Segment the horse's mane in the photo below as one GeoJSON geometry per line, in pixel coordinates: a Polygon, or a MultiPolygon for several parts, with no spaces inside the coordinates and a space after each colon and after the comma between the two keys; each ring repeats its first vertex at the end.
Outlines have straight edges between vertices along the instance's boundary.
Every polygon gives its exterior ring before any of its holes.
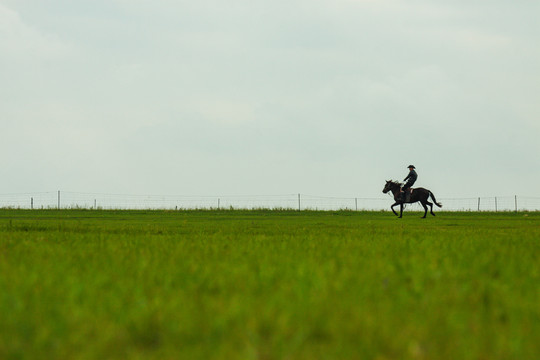
{"type": "Polygon", "coordinates": [[[401,188],[404,184],[403,183],[395,180],[390,180],[391,183],[395,185],[399,185],[401,188]]]}

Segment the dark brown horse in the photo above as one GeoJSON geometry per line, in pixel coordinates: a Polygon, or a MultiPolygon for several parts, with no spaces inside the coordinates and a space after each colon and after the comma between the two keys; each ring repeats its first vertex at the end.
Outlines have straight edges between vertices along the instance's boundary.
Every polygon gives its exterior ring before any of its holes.
{"type": "Polygon", "coordinates": [[[430,196],[434,202],[438,207],[442,207],[442,204],[436,201],[435,197],[431,191],[424,188],[419,188],[409,189],[413,191],[411,192],[407,191],[405,200],[401,199],[404,194],[400,192],[402,185],[401,183],[394,181],[386,181],[386,184],[383,190],[385,194],[391,191],[394,197],[395,203],[391,207],[391,209],[396,216],[398,215],[394,209],[394,206],[400,204],[400,211],[399,218],[403,217],[402,216],[403,208],[404,203],[414,203],[420,201],[425,210],[423,218],[427,216],[428,204],[430,207],[430,212],[434,217],[433,208],[433,203],[429,202],[428,200],[430,196]]]}

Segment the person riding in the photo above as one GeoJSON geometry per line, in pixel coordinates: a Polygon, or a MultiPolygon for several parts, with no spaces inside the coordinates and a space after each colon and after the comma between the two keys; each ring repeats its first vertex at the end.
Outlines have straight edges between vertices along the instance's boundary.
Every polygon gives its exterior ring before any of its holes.
{"type": "Polygon", "coordinates": [[[409,173],[405,179],[403,180],[407,182],[403,185],[402,190],[402,200],[405,201],[406,197],[406,193],[416,181],[418,176],[415,170],[415,166],[413,165],[408,165],[409,173]]]}

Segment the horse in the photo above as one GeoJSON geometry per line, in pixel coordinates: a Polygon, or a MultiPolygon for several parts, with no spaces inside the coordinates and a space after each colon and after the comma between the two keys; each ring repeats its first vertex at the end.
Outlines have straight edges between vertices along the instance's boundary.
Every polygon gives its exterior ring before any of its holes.
{"type": "Polygon", "coordinates": [[[395,203],[391,207],[391,209],[396,216],[398,216],[397,212],[394,210],[394,206],[400,204],[400,211],[399,218],[402,218],[403,207],[404,203],[414,203],[420,201],[425,211],[422,218],[426,218],[428,208],[427,207],[429,204],[431,215],[436,216],[433,212],[433,203],[427,201],[431,195],[431,198],[438,207],[442,207],[442,204],[436,201],[435,197],[431,191],[424,188],[415,188],[406,191],[412,191],[407,195],[405,201],[401,197],[402,193],[400,191],[403,184],[395,181],[387,180],[383,190],[385,194],[391,191],[394,197],[395,203]]]}

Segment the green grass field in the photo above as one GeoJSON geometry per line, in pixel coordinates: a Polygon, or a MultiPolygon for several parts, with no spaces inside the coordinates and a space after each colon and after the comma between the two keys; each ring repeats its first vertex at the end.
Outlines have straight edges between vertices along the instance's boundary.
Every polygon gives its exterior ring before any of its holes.
{"type": "Polygon", "coordinates": [[[0,359],[446,359],[540,359],[540,213],[438,213],[436,218],[420,219],[421,213],[406,212],[402,220],[387,212],[197,211],[176,212],[156,211],[56,211],[0,210],[0,359]]]}

